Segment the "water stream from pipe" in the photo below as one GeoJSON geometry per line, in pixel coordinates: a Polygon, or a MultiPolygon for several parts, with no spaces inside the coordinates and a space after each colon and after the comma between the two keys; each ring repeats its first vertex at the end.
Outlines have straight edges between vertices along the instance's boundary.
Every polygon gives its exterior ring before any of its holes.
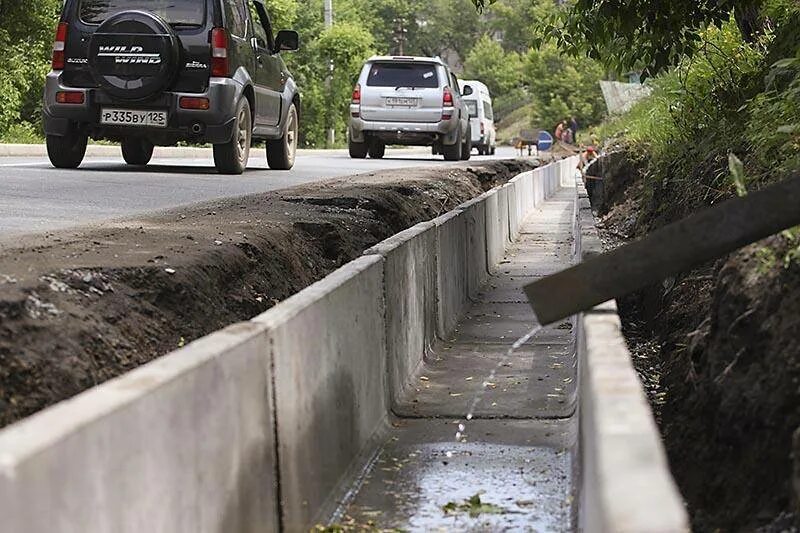
{"type": "Polygon", "coordinates": [[[538,333],[542,330],[543,326],[537,323],[530,331],[513,343],[506,353],[504,358],[494,367],[488,377],[484,380],[480,389],[476,394],[468,410],[465,422],[459,422],[457,431],[454,438],[458,442],[462,442],[462,439],[466,433],[466,424],[474,418],[475,411],[482,400],[487,390],[493,383],[500,368],[508,365],[513,357],[514,353],[527,343],[538,333]]]}

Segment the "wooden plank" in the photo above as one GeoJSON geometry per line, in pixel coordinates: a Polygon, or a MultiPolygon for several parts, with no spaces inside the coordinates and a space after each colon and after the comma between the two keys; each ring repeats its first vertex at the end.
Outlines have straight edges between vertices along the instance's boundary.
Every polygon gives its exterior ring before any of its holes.
{"type": "Polygon", "coordinates": [[[698,212],[686,218],[655,231],[644,238],[588,260],[576,266],[526,286],[525,291],[540,323],[545,325],[589,309],[608,300],[626,295],[729,253],[744,246],[800,224],[800,175],[741,198],[736,198],[698,212]]]}

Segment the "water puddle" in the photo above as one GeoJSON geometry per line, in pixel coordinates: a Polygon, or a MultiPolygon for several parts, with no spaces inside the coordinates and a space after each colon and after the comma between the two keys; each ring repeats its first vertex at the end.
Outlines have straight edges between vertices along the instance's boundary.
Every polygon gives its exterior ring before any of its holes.
{"type": "Polygon", "coordinates": [[[498,364],[492,370],[486,379],[483,381],[481,389],[477,392],[468,410],[465,422],[458,422],[458,429],[455,435],[456,442],[466,442],[466,424],[474,418],[475,411],[485,395],[486,391],[493,383],[499,370],[509,364],[514,356],[514,353],[536,336],[544,327],[536,322],[534,327],[527,333],[512,344],[498,364]]]}

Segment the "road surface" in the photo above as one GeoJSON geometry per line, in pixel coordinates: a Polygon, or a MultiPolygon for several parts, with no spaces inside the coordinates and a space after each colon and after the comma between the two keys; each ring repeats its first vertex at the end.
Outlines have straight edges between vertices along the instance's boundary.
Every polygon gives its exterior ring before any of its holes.
{"type": "MultiPolygon", "coordinates": [[[[298,156],[295,168],[288,172],[269,171],[264,154],[259,153],[252,157],[246,173],[241,176],[224,176],[216,173],[210,154],[204,159],[155,159],[148,167],[134,169],[124,164],[121,157],[88,157],[78,170],[60,170],[52,168],[47,159],[42,157],[0,157],[0,238],[26,233],[35,233],[105,220],[147,213],[167,208],[214,199],[275,190],[336,177],[394,168],[452,164],[419,149],[405,150],[388,150],[385,159],[351,160],[344,151],[304,152],[298,156]]],[[[513,148],[500,148],[496,157],[509,158],[514,156],[513,148]]],[[[475,161],[492,159],[473,155],[475,161]]]]}

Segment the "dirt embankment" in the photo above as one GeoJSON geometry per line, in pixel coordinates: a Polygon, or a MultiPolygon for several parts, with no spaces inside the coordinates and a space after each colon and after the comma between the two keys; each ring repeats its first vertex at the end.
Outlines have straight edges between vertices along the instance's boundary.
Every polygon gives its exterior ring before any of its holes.
{"type": "Polygon", "coordinates": [[[152,217],[105,224],[101,227],[32,237],[20,242],[0,242],[0,427],[121,374],[215,330],[259,314],[361,254],[368,247],[412,225],[434,217],[532,167],[528,161],[511,161],[436,169],[414,169],[357,176],[263,194],[221,200],[169,211],[152,217]]]}
{"type": "MultiPolygon", "coordinates": [[[[748,247],[715,262],[620,300],[625,332],[637,366],[653,403],[676,479],[688,503],[695,531],[790,531],[797,526],[797,496],[793,487],[793,459],[800,450],[793,451],[793,435],[800,425],[800,268],[797,261],[782,261],[790,243],[784,236],[776,236],[748,247]]],[[[640,172],[642,166],[618,153],[597,167],[604,178],[605,191],[595,197],[600,201],[601,229],[608,247],[645,234],[665,221],[685,215],[690,209],[666,195],[655,199],[640,172]]]]}

